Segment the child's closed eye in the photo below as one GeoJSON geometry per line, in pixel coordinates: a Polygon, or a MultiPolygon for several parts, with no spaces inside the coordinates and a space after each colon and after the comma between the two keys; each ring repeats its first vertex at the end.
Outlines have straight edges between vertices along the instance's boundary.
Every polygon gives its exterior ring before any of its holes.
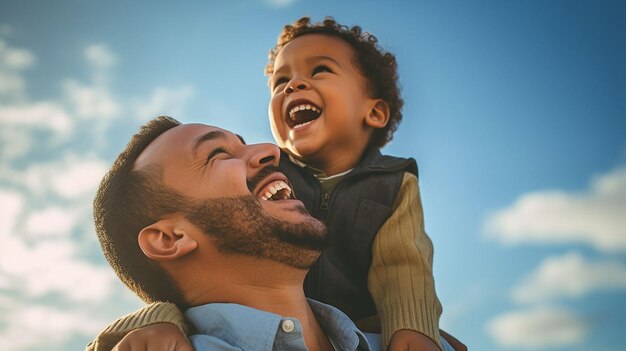
{"type": "Polygon", "coordinates": [[[312,76],[315,76],[316,74],[324,72],[333,73],[333,72],[329,66],[321,64],[315,67],[312,72],[312,76]]]}
{"type": "Polygon", "coordinates": [[[272,85],[272,89],[275,90],[280,86],[288,82],[289,80],[288,78],[284,76],[280,76],[273,80],[272,85]]]}

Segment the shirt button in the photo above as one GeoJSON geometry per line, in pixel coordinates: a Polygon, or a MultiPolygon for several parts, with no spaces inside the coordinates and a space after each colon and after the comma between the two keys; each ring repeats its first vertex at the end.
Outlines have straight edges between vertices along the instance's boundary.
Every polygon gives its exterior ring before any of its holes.
{"type": "Polygon", "coordinates": [[[293,331],[295,327],[295,325],[293,321],[288,319],[282,322],[281,327],[284,332],[289,333],[293,331]]]}

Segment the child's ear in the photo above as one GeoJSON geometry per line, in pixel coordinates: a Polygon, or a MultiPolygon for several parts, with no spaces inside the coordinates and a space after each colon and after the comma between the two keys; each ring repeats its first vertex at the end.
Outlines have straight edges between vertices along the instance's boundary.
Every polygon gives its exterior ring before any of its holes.
{"type": "Polygon", "coordinates": [[[387,102],[381,99],[373,100],[373,104],[366,116],[365,123],[370,127],[379,129],[385,127],[389,120],[390,110],[387,102]]]}
{"type": "Polygon", "coordinates": [[[197,248],[198,244],[196,240],[189,234],[191,224],[182,218],[174,217],[160,220],[142,229],[138,236],[138,241],[141,249],[148,258],[157,261],[168,261],[177,259],[183,257],[197,248]]]}

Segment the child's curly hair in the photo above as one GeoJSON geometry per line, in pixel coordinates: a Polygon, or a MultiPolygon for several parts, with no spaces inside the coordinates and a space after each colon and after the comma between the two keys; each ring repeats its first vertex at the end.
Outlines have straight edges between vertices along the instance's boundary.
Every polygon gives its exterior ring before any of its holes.
{"type": "Polygon", "coordinates": [[[379,47],[377,38],[372,34],[362,31],[360,26],[349,27],[338,23],[331,17],[326,17],[323,22],[311,23],[310,17],[302,17],[291,24],[285,25],[278,38],[276,46],[269,52],[269,61],[265,68],[265,74],[269,76],[273,73],[274,61],[281,48],[294,39],[307,34],[327,34],[340,38],[352,46],[356,52],[355,57],[357,66],[368,81],[368,89],[372,97],[383,99],[388,103],[390,110],[390,119],[384,128],[375,130],[369,143],[380,148],[391,141],[394,133],[402,119],[401,109],[403,104],[398,84],[397,63],[394,55],[379,47]]]}

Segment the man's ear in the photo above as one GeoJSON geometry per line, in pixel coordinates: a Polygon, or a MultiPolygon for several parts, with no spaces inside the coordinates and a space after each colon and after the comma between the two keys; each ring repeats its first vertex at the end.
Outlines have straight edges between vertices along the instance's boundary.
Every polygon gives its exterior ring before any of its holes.
{"type": "Polygon", "coordinates": [[[183,219],[177,218],[170,218],[160,220],[142,229],[138,236],[139,245],[146,256],[155,261],[168,261],[177,259],[183,257],[197,248],[198,244],[196,240],[189,234],[189,230],[192,230],[190,223],[183,219]]]}
{"type": "Polygon", "coordinates": [[[365,123],[369,126],[373,128],[379,129],[385,127],[389,120],[390,115],[390,111],[389,106],[387,102],[381,99],[375,99],[372,106],[366,115],[365,119],[365,123]]]}

